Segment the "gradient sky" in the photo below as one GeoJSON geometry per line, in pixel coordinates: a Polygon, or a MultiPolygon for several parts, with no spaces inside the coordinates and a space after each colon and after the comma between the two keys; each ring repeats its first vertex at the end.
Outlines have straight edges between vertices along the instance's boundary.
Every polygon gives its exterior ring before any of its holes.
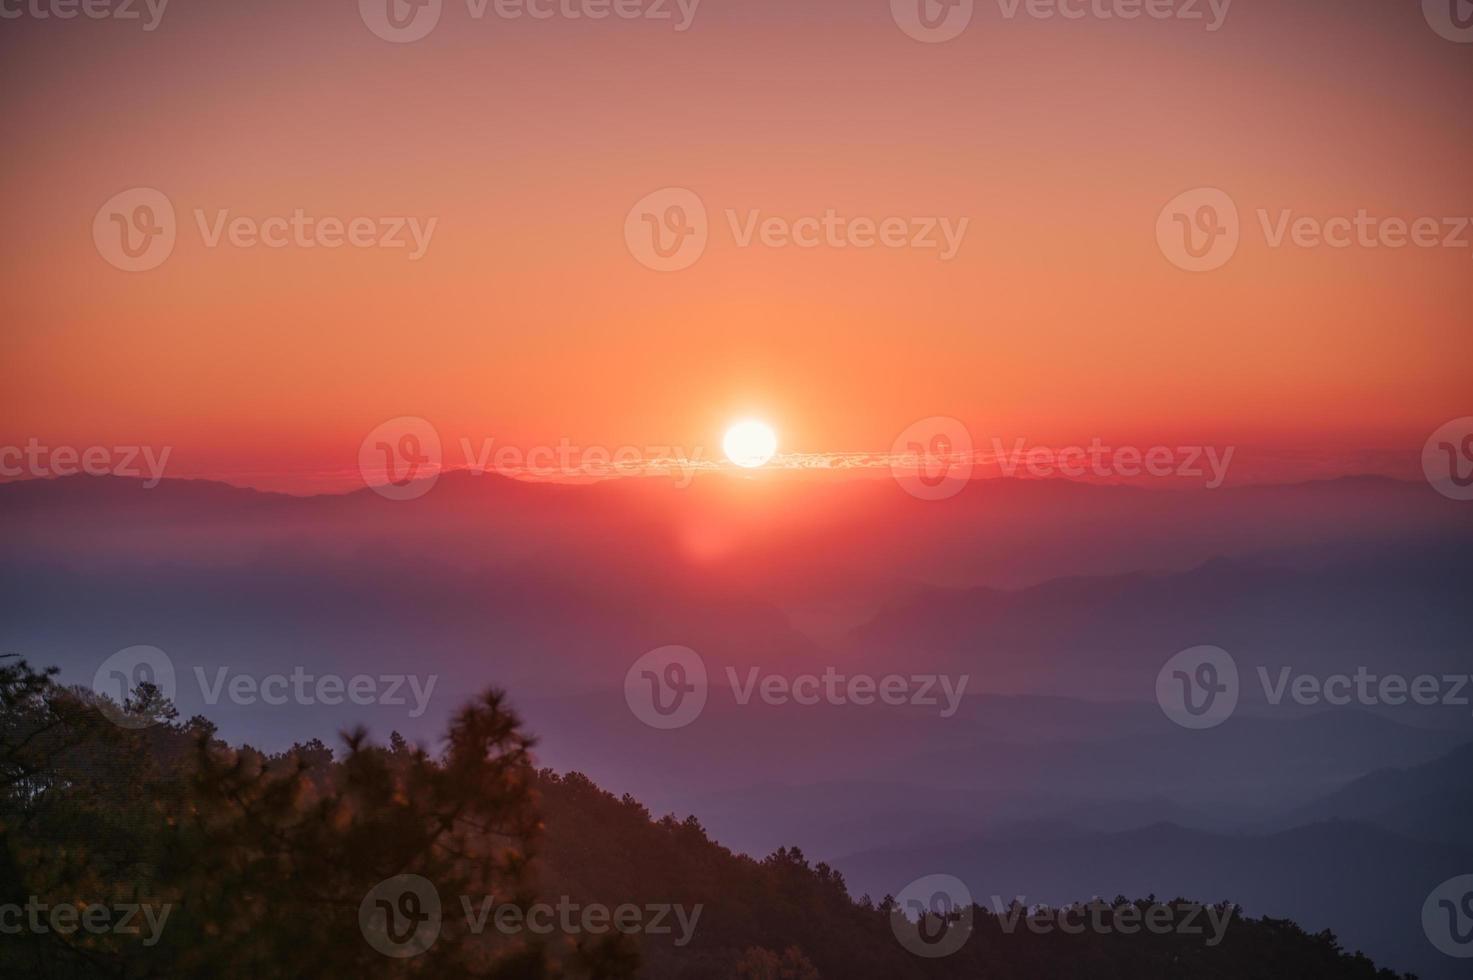
{"type": "Polygon", "coordinates": [[[987,0],[964,35],[925,45],[902,34],[884,0],[704,0],[684,34],[665,21],[475,20],[454,0],[428,39],[396,46],[372,35],[354,3],[171,3],[155,32],[121,21],[0,20],[5,132],[0,444],[170,444],[180,473],[307,489],[314,474],[351,468],[362,436],[390,416],[425,416],[445,435],[523,444],[716,446],[727,421],[754,413],[774,423],[786,449],[814,452],[884,450],[916,418],[955,415],[979,432],[1044,441],[1222,442],[1339,461],[1380,449],[1415,456],[1433,428],[1468,413],[1473,341],[1473,249],[1269,249],[1255,214],[1473,216],[1473,46],[1439,38],[1414,2],[1237,2],[1214,34],[1197,22],[1007,19],[987,0]],[[437,217],[429,252],[414,263],[401,251],[204,248],[194,226],[193,209],[253,215],[437,217]],[[959,256],[945,263],[932,251],[734,247],[724,209],[768,215],[939,216],[971,219],[959,256]],[[643,195],[669,185],[696,190],[712,215],[712,244],[694,268],[662,275],[636,263],[623,243],[624,216],[643,195]],[[1192,275],[1168,263],[1155,243],[1156,215],[1177,193],[1203,185],[1228,190],[1243,214],[1243,245],[1226,268],[1192,275]],[[164,190],[180,213],[179,245],[161,268],[131,275],[107,265],[91,242],[92,216],[111,195],[138,185],[164,190]]]}

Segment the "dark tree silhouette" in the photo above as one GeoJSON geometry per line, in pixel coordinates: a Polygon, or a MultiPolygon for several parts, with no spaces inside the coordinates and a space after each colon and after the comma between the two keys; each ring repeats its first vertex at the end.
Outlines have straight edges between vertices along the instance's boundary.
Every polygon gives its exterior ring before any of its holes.
{"type": "Polygon", "coordinates": [[[534,770],[529,738],[499,692],[487,693],[457,714],[435,756],[393,734],[387,747],[371,745],[361,730],[346,734],[341,756],[316,739],[276,756],[220,742],[212,724],[199,716],[184,722],[156,688],[141,684],[122,705],[103,703],[89,692],[63,688],[14,657],[0,659],[0,906],[71,905],[116,924],[118,909],[139,905],[168,915],[147,933],[26,928],[0,938],[0,976],[75,978],[268,978],[382,976],[700,980],[896,980],[937,978],[1013,980],[1224,980],[1243,977],[1390,980],[1395,975],[1342,950],[1332,934],[1309,935],[1289,921],[1236,917],[1218,946],[1184,934],[1037,933],[1007,926],[1011,915],[973,906],[971,938],[947,958],[922,959],[905,950],[892,934],[894,899],[853,901],[840,873],[789,848],[757,861],[712,842],[697,819],[657,818],[630,796],[615,798],[581,774],[534,770]],[[691,915],[686,930],[601,930],[558,935],[486,926],[464,911],[485,899],[524,913],[535,902],[683,908],[691,915]],[[400,889],[403,880],[428,882],[441,906],[437,933],[400,959],[373,940],[413,938],[433,916],[425,901],[400,889]]]}

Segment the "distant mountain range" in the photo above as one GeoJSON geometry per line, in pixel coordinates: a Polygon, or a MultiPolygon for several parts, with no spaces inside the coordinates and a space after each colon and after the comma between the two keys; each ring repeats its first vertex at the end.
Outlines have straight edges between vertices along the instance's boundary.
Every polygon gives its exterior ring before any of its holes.
{"type": "Polygon", "coordinates": [[[877,895],[892,893],[922,875],[944,873],[962,879],[979,903],[991,908],[994,895],[1006,903],[1020,896],[1026,903],[1060,904],[1093,896],[1152,894],[1163,900],[1191,894],[1208,903],[1230,898],[1250,914],[1292,919],[1311,932],[1331,927],[1348,950],[1365,952],[1383,966],[1415,972],[1425,980],[1452,980],[1466,976],[1466,962],[1447,958],[1430,945],[1422,928],[1421,909],[1428,894],[1455,873],[1473,873],[1473,849],[1416,841],[1360,822],[1322,822],[1271,835],[1224,835],[1160,824],[1114,834],[1062,834],[1045,827],[1031,833],[1017,828],[1005,837],[980,837],[961,842],[887,849],[842,857],[834,863],[845,872],[851,889],[877,895]]]}
{"type": "Polygon", "coordinates": [[[977,891],[1052,900],[1116,894],[1225,899],[1337,933],[1391,966],[1451,977],[1417,942],[1421,896],[1454,873],[1473,873],[1473,717],[1467,707],[1269,705],[1256,673],[1472,672],[1473,513],[1424,486],[1374,478],[1196,492],[1015,480],[983,481],[947,503],[923,504],[884,480],[702,478],[683,492],[658,479],[570,487],[453,473],[421,500],[391,503],[370,492],[295,498],[198,481],[167,481],[148,491],[134,481],[88,477],[0,484],[0,529],[10,546],[0,570],[0,647],[62,668],[62,681],[85,684],[113,651],[141,643],[165,649],[179,672],[179,709],[207,714],[225,737],[273,750],[357,723],[423,740],[444,729],[445,713],[488,684],[504,685],[539,740],[538,759],[669,812],[695,813],[721,842],[752,854],[794,844],[846,871],[852,888],[879,896],[936,870],[963,876],[977,891]],[[226,672],[409,673],[438,678],[429,711],[413,718],[401,707],[206,703],[194,674],[226,672]],[[726,669],[789,676],[821,672],[967,675],[966,693],[951,718],[924,707],[737,703],[726,669]],[[1191,732],[1172,723],[1154,701],[1156,673],[1176,651],[1205,643],[1236,657],[1244,690],[1237,712],[1218,728],[1191,732]],[[693,647],[712,679],[706,709],[688,728],[659,732],[636,719],[623,698],[624,674],[639,655],[668,643],[693,647]]]}
{"type": "Polygon", "coordinates": [[[877,663],[902,650],[927,669],[956,671],[965,667],[983,673],[991,690],[1044,692],[1071,696],[1132,698],[1152,695],[1158,669],[1177,651],[1206,643],[1224,648],[1238,660],[1246,703],[1267,704],[1259,667],[1276,683],[1282,669],[1324,676],[1368,667],[1375,674],[1469,673],[1468,636],[1473,635],[1473,604],[1467,600],[1473,577],[1473,537],[1451,537],[1441,542],[1364,548],[1325,566],[1300,569],[1277,565],[1264,558],[1217,559],[1180,573],[1143,572],[1112,576],[1062,579],[1015,591],[982,588],[922,591],[897,601],[850,634],[844,646],[877,663]]]}
{"type": "Polygon", "coordinates": [[[1465,745],[1427,764],[1413,767],[1380,769],[1354,781],[1343,788],[1289,815],[1287,821],[1300,824],[1335,818],[1362,821],[1400,835],[1425,841],[1473,848],[1473,744],[1465,745]]]}
{"type": "Polygon", "coordinates": [[[1277,553],[1280,564],[1325,564],[1372,548],[1419,546],[1473,533],[1473,514],[1423,484],[1360,476],[1283,486],[1247,486],[1212,490],[1163,490],[1046,480],[981,480],[947,501],[927,502],[910,497],[889,479],[796,476],[773,471],[750,477],[707,474],[683,490],[658,477],[585,485],[538,484],[461,472],[445,475],[425,497],[395,503],[368,491],[309,497],[264,493],[206,481],[168,480],[149,490],[139,480],[81,476],[0,484],[0,522],[21,554],[83,563],[106,555],[138,561],[166,558],[240,562],[278,551],[335,554],[358,547],[372,550],[387,542],[469,563],[503,567],[556,558],[563,574],[606,566],[614,557],[625,571],[646,574],[661,570],[718,587],[771,594],[788,609],[821,603],[881,605],[919,586],[1016,588],[1065,577],[1190,569],[1214,558],[1277,553]]]}

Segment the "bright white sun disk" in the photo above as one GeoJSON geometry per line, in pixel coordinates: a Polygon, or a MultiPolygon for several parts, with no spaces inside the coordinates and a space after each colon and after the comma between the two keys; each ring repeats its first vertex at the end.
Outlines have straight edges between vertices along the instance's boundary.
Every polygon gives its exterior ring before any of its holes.
{"type": "Polygon", "coordinates": [[[773,430],[762,421],[746,420],[735,424],[727,430],[723,442],[723,448],[729,460],[739,466],[746,468],[760,467],[773,458],[777,448],[777,437],[773,430]]]}

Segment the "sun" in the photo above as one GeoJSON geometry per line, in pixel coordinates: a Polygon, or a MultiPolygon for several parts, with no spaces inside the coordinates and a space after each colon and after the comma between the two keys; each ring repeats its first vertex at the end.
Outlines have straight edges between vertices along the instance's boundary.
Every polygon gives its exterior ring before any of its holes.
{"type": "Polygon", "coordinates": [[[777,436],[771,427],[759,420],[744,420],[731,426],[724,435],[723,448],[728,459],[740,467],[753,468],[760,467],[772,459],[777,450],[777,436]]]}

